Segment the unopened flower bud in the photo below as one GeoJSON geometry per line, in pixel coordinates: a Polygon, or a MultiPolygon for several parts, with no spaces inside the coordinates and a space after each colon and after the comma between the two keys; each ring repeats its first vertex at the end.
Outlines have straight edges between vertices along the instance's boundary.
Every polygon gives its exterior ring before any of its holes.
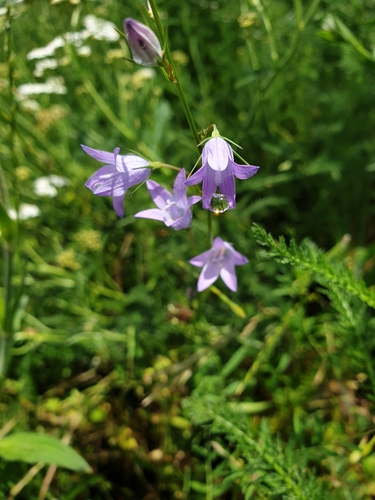
{"type": "Polygon", "coordinates": [[[124,31],[133,56],[133,60],[138,64],[145,66],[153,66],[161,62],[163,57],[161,45],[158,39],[152,30],[145,25],[131,18],[124,19],[124,31]]]}

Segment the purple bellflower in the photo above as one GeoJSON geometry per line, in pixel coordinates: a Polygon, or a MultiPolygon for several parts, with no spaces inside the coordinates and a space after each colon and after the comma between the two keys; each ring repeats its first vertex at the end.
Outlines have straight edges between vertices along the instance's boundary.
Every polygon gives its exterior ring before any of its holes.
{"type": "Polygon", "coordinates": [[[213,242],[211,249],[195,257],[189,261],[193,265],[199,267],[203,267],[198,280],[198,284],[197,288],[200,293],[211,285],[218,279],[219,275],[230,290],[237,291],[237,278],[235,272],[235,266],[245,265],[248,261],[248,259],[235,250],[230,243],[223,241],[220,237],[216,237],[213,242]]]}
{"type": "Polygon", "coordinates": [[[240,165],[234,162],[233,151],[229,143],[220,137],[216,136],[208,140],[205,145],[202,152],[202,166],[198,171],[188,178],[185,184],[191,186],[203,181],[203,208],[208,209],[216,213],[220,213],[224,211],[235,207],[235,176],[240,179],[246,179],[251,177],[256,174],[259,168],[258,166],[244,165],[240,165]],[[223,195],[216,194],[218,186],[223,195]]]}
{"type": "Polygon", "coordinates": [[[161,62],[163,57],[162,49],[158,39],[152,30],[145,25],[131,18],[124,19],[124,32],[132,53],[134,62],[144,66],[154,66],[161,62]]]}
{"type": "Polygon", "coordinates": [[[93,193],[99,196],[111,196],[113,199],[113,208],[119,217],[124,217],[124,198],[127,190],[132,187],[145,181],[150,174],[150,169],[145,167],[149,166],[149,162],[139,156],[131,154],[127,155],[119,155],[120,148],[115,148],[113,153],[94,149],[81,145],[82,148],[85,152],[98,161],[106,164],[94,173],[85,184],[93,193]]]}
{"type": "Polygon", "coordinates": [[[180,230],[189,227],[192,219],[192,213],[190,209],[191,206],[201,200],[201,196],[192,196],[187,199],[186,191],[186,187],[184,183],[186,179],[186,173],[183,168],[176,177],[174,184],[173,196],[156,182],[150,180],[145,183],[154,202],[158,208],[145,210],[135,214],[135,217],[152,219],[164,222],[166,226],[169,226],[176,230],[180,230]]]}

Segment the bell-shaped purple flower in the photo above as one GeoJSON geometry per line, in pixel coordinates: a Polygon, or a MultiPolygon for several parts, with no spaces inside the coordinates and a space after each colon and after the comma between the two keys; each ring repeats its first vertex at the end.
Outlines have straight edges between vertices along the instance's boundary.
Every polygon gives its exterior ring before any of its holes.
{"type": "Polygon", "coordinates": [[[216,237],[213,242],[211,249],[195,257],[189,261],[192,265],[203,268],[200,274],[197,288],[199,292],[203,291],[215,282],[220,276],[229,289],[233,291],[237,291],[237,278],[235,272],[235,266],[240,266],[248,263],[248,259],[235,250],[230,243],[223,241],[220,237],[216,237]]]}
{"type": "Polygon", "coordinates": [[[158,208],[145,210],[135,214],[135,217],[143,218],[147,218],[164,222],[166,226],[169,226],[176,230],[180,230],[189,227],[192,219],[192,213],[190,209],[191,206],[201,200],[201,196],[192,196],[187,198],[185,182],[186,177],[186,173],[183,168],[176,177],[174,185],[173,195],[157,183],[150,180],[145,183],[154,202],[158,208]]]}
{"type": "MultiPolygon", "coordinates": [[[[219,186],[220,191],[225,197],[225,209],[230,209],[235,207],[235,182],[234,177],[241,179],[246,179],[251,177],[257,173],[259,167],[250,165],[240,165],[234,162],[233,151],[229,143],[220,137],[214,137],[206,142],[202,152],[202,167],[185,182],[186,185],[194,185],[203,181],[202,192],[203,190],[203,208],[216,212],[215,208],[216,204],[211,203],[217,198],[216,191],[219,186]]],[[[219,203],[223,206],[223,200],[219,203]]]]}
{"type": "Polygon", "coordinates": [[[112,153],[94,149],[81,145],[82,148],[85,152],[98,161],[106,164],[94,173],[85,184],[93,193],[99,196],[111,196],[113,199],[113,208],[119,217],[124,217],[124,198],[127,190],[132,187],[145,181],[150,174],[150,169],[145,167],[149,166],[149,162],[139,156],[131,154],[127,155],[119,155],[120,148],[116,148],[112,153]]]}
{"type": "Polygon", "coordinates": [[[154,66],[161,62],[163,57],[162,49],[158,39],[152,30],[145,25],[131,18],[124,19],[124,32],[132,53],[134,62],[144,66],[154,66]]]}

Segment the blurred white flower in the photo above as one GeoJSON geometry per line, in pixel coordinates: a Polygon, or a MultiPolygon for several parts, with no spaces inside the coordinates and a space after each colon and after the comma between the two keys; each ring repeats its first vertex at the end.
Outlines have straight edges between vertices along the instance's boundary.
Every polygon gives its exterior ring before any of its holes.
{"type": "Polygon", "coordinates": [[[104,20],[106,19],[98,18],[93,15],[86,15],[83,20],[86,29],[96,40],[104,40],[108,42],[113,42],[119,40],[119,35],[115,29],[115,25],[111,22],[104,20]]]}
{"type": "Polygon", "coordinates": [[[88,57],[90,56],[92,52],[90,47],[86,45],[83,46],[77,49],[77,53],[82,57],[88,57]]]}
{"type": "Polygon", "coordinates": [[[36,62],[36,66],[34,72],[33,71],[34,76],[38,77],[42,77],[46,69],[54,69],[59,66],[58,65],[58,61],[55,59],[51,58],[47,58],[36,62]]]}
{"type": "Polygon", "coordinates": [[[23,99],[28,96],[33,95],[45,93],[46,94],[66,94],[67,90],[64,84],[64,79],[61,77],[52,77],[47,79],[45,83],[26,84],[22,85],[17,88],[17,99],[23,99]]]}
{"type": "Polygon", "coordinates": [[[83,41],[91,36],[98,40],[104,40],[109,42],[113,42],[119,40],[119,35],[115,30],[115,25],[112,23],[101,18],[98,18],[93,15],[86,15],[83,20],[86,29],[78,32],[69,32],[57,37],[44,47],[34,49],[27,54],[27,60],[41,59],[54,56],[56,49],[64,47],[65,43],[70,43],[78,47],[82,46],[83,41]]]}
{"type": "Polygon", "coordinates": [[[21,105],[20,105],[23,110],[30,113],[39,111],[41,108],[40,104],[36,101],[32,99],[25,99],[21,101],[21,105]]]}
{"type": "Polygon", "coordinates": [[[40,177],[34,181],[34,193],[39,196],[43,196],[52,197],[56,196],[58,192],[56,188],[62,187],[68,184],[69,180],[65,178],[55,175],[49,175],[51,176],[40,177]]]}
{"type": "Polygon", "coordinates": [[[28,60],[37,59],[42,59],[48,57],[53,56],[56,50],[56,49],[60,48],[64,46],[66,42],[62,36],[58,36],[47,45],[47,46],[39,48],[33,50],[27,54],[27,58],[28,60]]]}
{"type": "Polygon", "coordinates": [[[40,215],[40,209],[35,205],[24,203],[25,204],[20,204],[18,211],[18,217],[17,216],[17,212],[14,208],[9,209],[8,214],[9,212],[9,217],[16,221],[17,217],[19,220],[26,220],[30,218],[36,217],[40,215]]]}

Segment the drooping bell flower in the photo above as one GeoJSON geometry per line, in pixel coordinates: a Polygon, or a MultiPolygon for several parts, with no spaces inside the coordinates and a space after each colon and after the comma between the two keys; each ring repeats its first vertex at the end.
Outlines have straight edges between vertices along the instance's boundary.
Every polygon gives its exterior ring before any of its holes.
{"type": "Polygon", "coordinates": [[[124,217],[124,198],[127,190],[132,187],[145,181],[150,174],[151,170],[145,167],[149,167],[149,162],[139,156],[131,154],[127,155],[119,155],[120,148],[115,148],[113,153],[94,149],[81,145],[82,149],[92,157],[102,163],[106,163],[106,165],[98,169],[89,179],[85,184],[95,195],[102,196],[111,196],[113,199],[113,208],[119,217],[124,217]]]}
{"type": "Polygon", "coordinates": [[[201,200],[201,196],[192,196],[187,198],[185,182],[186,177],[186,173],[183,168],[176,177],[174,184],[173,195],[157,183],[150,180],[145,183],[154,202],[158,208],[145,210],[135,214],[135,217],[142,218],[147,218],[164,222],[166,226],[169,226],[176,230],[180,230],[189,227],[192,219],[192,213],[190,207],[194,204],[201,200]]]}
{"type": "Polygon", "coordinates": [[[204,146],[202,153],[202,166],[198,171],[188,178],[185,184],[191,186],[203,181],[202,192],[203,190],[203,208],[218,213],[235,207],[235,177],[243,180],[251,177],[257,173],[259,167],[250,165],[240,165],[234,162],[233,150],[227,141],[218,136],[215,136],[208,140],[204,146]],[[218,187],[222,195],[216,193],[218,187]]]}
{"type": "Polygon", "coordinates": [[[154,66],[161,62],[163,57],[162,49],[158,39],[152,30],[145,25],[131,18],[124,19],[124,32],[132,53],[133,59],[135,63],[145,66],[154,66]]]}
{"type": "Polygon", "coordinates": [[[228,288],[233,291],[237,291],[237,278],[235,272],[235,266],[240,266],[248,263],[248,259],[235,250],[230,243],[223,241],[220,237],[216,237],[213,242],[211,249],[195,257],[189,261],[192,265],[203,268],[199,276],[197,288],[199,292],[203,291],[215,282],[220,276],[228,288]]]}

